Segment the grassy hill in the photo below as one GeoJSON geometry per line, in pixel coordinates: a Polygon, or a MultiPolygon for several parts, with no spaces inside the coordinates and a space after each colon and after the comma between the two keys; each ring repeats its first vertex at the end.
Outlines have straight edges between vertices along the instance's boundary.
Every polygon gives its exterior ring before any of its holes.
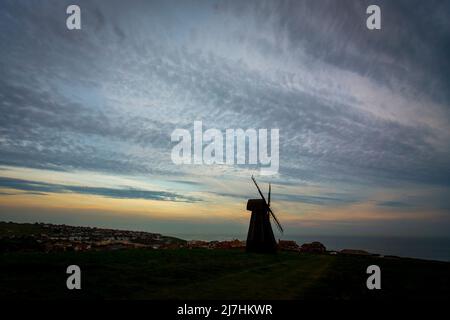
{"type": "Polygon", "coordinates": [[[36,234],[48,231],[40,224],[34,223],[20,223],[6,222],[0,221],[0,235],[4,236],[15,235],[17,236],[35,234],[36,234]]]}
{"type": "Polygon", "coordinates": [[[392,259],[358,256],[301,254],[290,252],[281,252],[275,255],[247,254],[240,250],[217,250],[195,249],[158,250],[134,249],[130,250],[87,252],[38,253],[5,253],[0,255],[0,299],[22,298],[35,299],[91,299],[95,298],[108,299],[357,299],[372,298],[383,299],[416,298],[432,299],[437,298],[450,299],[450,263],[404,259],[392,259]],[[67,276],[66,267],[72,264],[79,265],[82,271],[82,290],[67,291],[65,284],[67,276]],[[373,291],[366,289],[366,267],[372,264],[379,265],[382,273],[381,280],[382,289],[373,291]]]}

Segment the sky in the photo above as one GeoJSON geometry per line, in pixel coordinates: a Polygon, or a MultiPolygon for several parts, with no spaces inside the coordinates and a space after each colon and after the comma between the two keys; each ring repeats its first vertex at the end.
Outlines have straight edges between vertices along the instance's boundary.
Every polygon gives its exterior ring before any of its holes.
{"type": "Polygon", "coordinates": [[[205,1],[7,1],[0,2],[0,220],[23,222],[48,222],[142,230],[170,234],[206,234],[245,237],[250,216],[246,208],[246,199],[259,197],[250,177],[253,173],[265,193],[272,182],[272,208],[286,231],[282,237],[274,228],[277,238],[295,235],[448,236],[450,229],[450,4],[446,1],[205,1]],[[279,174],[259,177],[257,167],[242,165],[175,165],[171,159],[171,133],[178,128],[193,130],[194,121],[202,121],[204,127],[225,130],[231,128],[279,128],[279,174]],[[82,30],[66,29],[66,7],[71,4],[80,5],[82,30]],[[381,30],[367,30],[366,7],[376,3],[381,9],[381,30]]]}

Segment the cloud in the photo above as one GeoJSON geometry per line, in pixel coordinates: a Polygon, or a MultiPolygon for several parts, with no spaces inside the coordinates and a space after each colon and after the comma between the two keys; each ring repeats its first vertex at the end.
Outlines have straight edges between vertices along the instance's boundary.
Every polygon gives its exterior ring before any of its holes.
{"type": "Polygon", "coordinates": [[[357,203],[361,200],[357,199],[352,199],[345,195],[342,195],[334,197],[327,196],[297,195],[279,195],[276,200],[283,200],[287,201],[304,203],[309,204],[317,205],[334,206],[332,207],[357,203]]]}
{"type": "MultiPolygon", "coordinates": [[[[367,1],[245,1],[187,1],[171,3],[164,1],[101,2],[79,1],[82,11],[82,31],[70,33],[64,26],[65,7],[69,2],[53,1],[31,4],[27,1],[3,1],[0,5],[0,42],[0,67],[2,71],[0,82],[0,164],[5,165],[67,171],[79,170],[131,175],[160,175],[173,182],[209,191],[211,182],[206,177],[239,181],[252,174],[248,168],[236,166],[207,167],[177,166],[170,161],[170,133],[177,128],[192,130],[194,120],[202,120],[205,128],[280,128],[280,176],[273,179],[287,186],[317,186],[325,189],[346,190],[352,197],[338,192],[336,196],[319,193],[311,196],[290,190],[279,196],[286,201],[331,206],[355,203],[386,187],[409,188],[413,185],[426,190],[430,188],[447,189],[450,181],[450,76],[448,56],[450,28],[446,13],[450,11],[449,3],[434,1],[379,1],[382,11],[382,31],[371,32],[365,26],[367,1]]],[[[105,196],[171,199],[179,195],[140,194],[138,190],[80,189],[42,184],[29,192],[47,192],[44,188],[56,188],[57,192],[90,192],[105,196]]],[[[431,203],[427,195],[419,203],[431,203]]]]}
{"type": "MultiPolygon", "coordinates": [[[[322,206],[335,207],[345,205],[349,205],[359,203],[363,200],[357,196],[353,196],[346,194],[333,194],[329,195],[325,194],[317,195],[295,194],[291,194],[283,192],[273,192],[276,194],[272,194],[272,200],[277,201],[285,201],[295,203],[302,203],[322,206]]],[[[219,196],[232,198],[244,200],[254,198],[259,198],[256,192],[254,194],[250,193],[236,194],[238,193],[212,192],[211,193],[219,196]]]]}
{"type": "MultiPolygon", "coordinates": [[[[124,199],[140,199],[161,201],[184,202],[189,202],[191,203],[201,201],[199,198],[192,197],[164,191],[156,191],[144,190],[133,188],[123,188],[119,189],[113,188],[80,186],[56,184],[10,178],[0,177],[0,187],[7,189],[11,189],[15,190],[24,191],[29,194],[43,195],[47,193],[73,193],[90,195],[94,195],[111,198],[124,199]]],[[[11,193],[6,194],[11,195],[11,193]]]]}
{"type": "Polygon", "coordinates": [[[399,201],[382,201],[377,203],[377,206],[385,207],[402,208],[408,208],[412,207],[410,203],[407,203],[399,201]]]}

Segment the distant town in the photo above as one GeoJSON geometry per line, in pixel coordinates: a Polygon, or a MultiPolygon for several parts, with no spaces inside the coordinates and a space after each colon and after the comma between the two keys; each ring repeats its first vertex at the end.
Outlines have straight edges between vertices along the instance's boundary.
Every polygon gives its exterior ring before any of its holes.
{"type": "MultiPolygon", "coordinates": [[[[44,223],[26,223],[0,222],[0,252],[49,252],[114,250],[129,249],[170,249],[185,248],[192,249],[196,248],[213,249],[245,249],[246,242],[238,239],[223,241],[211,241],[193,240],[189,241],[156,233],[79,226],[59,225],[44,223]]],[[[285,240],[278,240],[278,250],[313,253],[371,255],[370,253],[360,250],[354,250],[346,249],[339,252],[328,251],[322,243],[318,242],[306,243],[299,246],[295,241],[285,240]]]]}
{"type": "Polygon", "coordinates": [[[50,224],[46,223],[22,224],[10,222],[0,222],[0,252],[28,251],[52,252],[69,251],[106,250],[113,250],[135,248],[148,248],[152,249],[175,248],[187,245],[186,241],[172,237],[162,236],[161,234],[138,231],[121,230],[90,227],[59,225],[50,224]]]}

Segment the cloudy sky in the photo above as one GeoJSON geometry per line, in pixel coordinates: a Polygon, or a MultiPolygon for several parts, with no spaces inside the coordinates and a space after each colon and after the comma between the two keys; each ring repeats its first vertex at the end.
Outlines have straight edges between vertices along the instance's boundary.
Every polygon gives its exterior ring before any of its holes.
{"type": "Polygon", "coordinates": [[[174,143],[169,138],[175,128],[192,130],[194,121],[202,121],[205,129],[252,128],[280,128],[280,168],[278,176],[256,177],[266,191],[268,181],[273,185],[273,207],[286,231],[286,236],[298,234],[431,236],[449,234],[450,225],[450,2],[444,1],[135,1],[1,1],[0,3],[0,220],[39,221],[138,229],[166,233],[245,235],[250,214],[245,209],[246,199],[258,196],[249,176],[259,173],[254,167],[225,165],[174,165],[169,157],[174,143]],[[69,31],[66,27],[66,7],[74,2],[81,7],[82,30],[69,31]],[[366,29],[366,6],[375,3],[381,7],[382,29],[373,31],[366,29]]]}

